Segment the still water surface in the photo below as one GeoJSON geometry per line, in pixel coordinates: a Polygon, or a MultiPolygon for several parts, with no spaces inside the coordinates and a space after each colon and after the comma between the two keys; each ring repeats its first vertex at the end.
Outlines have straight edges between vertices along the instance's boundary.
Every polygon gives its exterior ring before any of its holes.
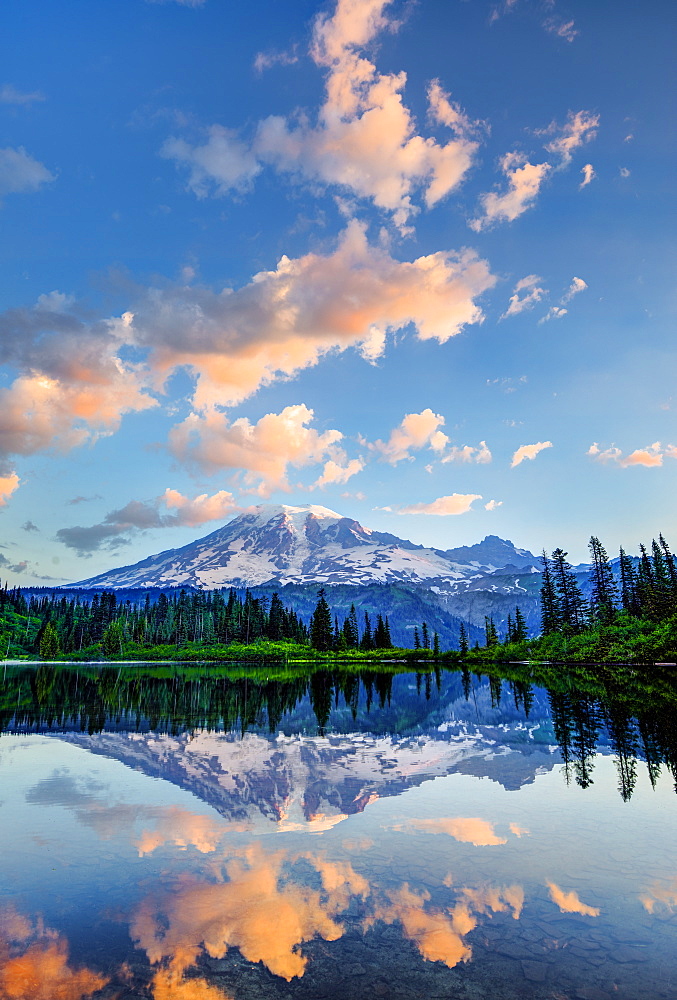
{"type": "Polygon", "coordinates": [[[0,998],[20,1000],[81,1000],[86,997],[209,1000],[265,998],[435,1000],[539,998],[550,1000],[651,1000],[677,997],[677,798],[674,791],[677,731],[674,703],[632,706],[622,697],[604,699],[456,672],[291,675],[273,680],[270,672],[138,667],[123,669],[7,668],[2,684],[0,757],[3,863],[0,878],[0,998]]]}

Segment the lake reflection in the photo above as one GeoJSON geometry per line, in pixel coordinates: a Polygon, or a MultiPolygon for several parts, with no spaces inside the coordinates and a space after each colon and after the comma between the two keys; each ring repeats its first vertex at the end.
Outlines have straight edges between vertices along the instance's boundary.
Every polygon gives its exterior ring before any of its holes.
{"type": "Polygon", "coordinates": [[[87,997],[209,1000],[267,998],[533,998],[592,1000],[673,997],[677,990],[677,862],[674,777],[674,708],[670,699],[565,690],[547,692],[517,678],[486,678],[454,672],[286,675],[260,671],[61,668],[7,668],[3,688],[0,763],[5,865],[0,890],[0,998],[74,1000],[87,997]]]}

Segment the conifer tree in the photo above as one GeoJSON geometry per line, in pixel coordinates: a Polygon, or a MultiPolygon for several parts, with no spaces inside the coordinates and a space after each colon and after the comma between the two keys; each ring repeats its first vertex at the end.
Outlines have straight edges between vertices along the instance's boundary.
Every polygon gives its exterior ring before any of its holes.
{"type": "Polygon", "coordinates": [[[613,620],[618,593],[611,565],[604,547],[597,537],[591,536],[589,543],[589,548],[592,559],[592,571],[591,611],[594,617],[602,624],[610,624],[613,620]]]}
{"type": "Polygon", "coordinates": [[[370,619],[368,613],[364,612],[364,631],[360,643],[360,647],[362,650],[369,651],[374,649],[374,644],[370,619]]]}
{"type": "Polygon", "coordinates": [[[624,611],[638,618],[641,612],[637,589],[636,576],[631,559],[621,546],[620,551],[620,573],[621,605],[624,611]]]}
{"type": "Polygon", "coordinates": [[[310,628],[310,639],[312,647],[320,651],[327,651],[331,649],[333,642],[333,633],[331,612],[325,596],[325,591],[322,587],[318,592],[318,600],[311,619],[310,628]]]}
{"type": "Polygon", "coordinates": [[[563,630],[571,634],[580,633],[586,627],[586,606],[571,565],[566,559],[567,553],[559,547],[552,552],[553,568],[553,577],[556,588],[561,610],[561,619],[563,630]]]}
{"type": "Polygon", "coordinates": [[[544,549],[541,557],[542,563],[542,581],[540,594],[541,612],[541,631],[543,635],[548,635],[559,631],[561,624],[561,609],[553,578],[552,565],[544,549]]]}
{"type": "Polygon", "coordinates": [[[428,627],[427,623],[423,621],[421,628],[421,644],[424,649],[430,649],[430,641],[428,627]]]}
{"type": "Polygon", "coordinates": [[[418,628],[419,627],[415,626],[413,632],[413,637],[414,649],[417,650],[421,648],[421,646],[418,628]]]}
{"type": "Polygon", "coordinates": [[[515,609],[515,615],[513,631],[513,641],[517,643],[524,642],[528,637],[528,631],[526,622],[518,605],[515,609]]]}
{"type": "Polygon", "coordinates": [[[459,651],[463,654],[467,653],[469,648],[467,632],[465,626],[465,625],[462,621],[459,626],[459,651]]]}

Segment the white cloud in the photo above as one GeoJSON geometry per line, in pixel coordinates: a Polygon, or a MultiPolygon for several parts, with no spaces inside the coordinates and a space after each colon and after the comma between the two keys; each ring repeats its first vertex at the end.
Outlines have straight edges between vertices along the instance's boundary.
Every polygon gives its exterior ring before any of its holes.
{"type": "Polygon", "coordinates": [[[213,125],[208,130],[208,138],[202,145],[192,146],[182,139],[171,137],[162,146],[161,155],[187,167],[189,171],[188,187],[200,198],[206,197],[214,186],[216,195],[224,195],[232,190],[241,191],[248,189],[256,176],[262,169],[251,149],[237,137],[236,133],[219,125],[213,125]]]}
{"type": "Polygon", "coordinates": [[[483,215],[468,222],[470,227],[477,232],[501,221],[513,221],[533,205],[543,183],[551,168],[550,163],[531,164],[523,154],[516,152],[504,154],[501,163],[501,169],[508,181],[508,190],[503,193],[489,192],[480,196],[483,215]]]}
{"type": "Polygon", "coordinates": [[[677,458],[677,447],[672,445],[662,446],[658,440],[646,447],[637,449],[625,455],[619,448],[614,445],[602,450],[596,442],[592,444],[588,450],[587,454],[598,462],[605,463],[611,462],[623,467],[639,466],[650,467],[662,467],[664,457],[677,458]]]}
{"type": "Polygon", "coordinates": [[[631,173],[630,169],[629,169],[625,167],[621,167],[619,170],[620,177],[624,179],[626,179],[630,177],[631,173]]]}
{"type": "Polygon", "coordinates": [[[556,17],[545,18],[543,25],[545,30],[571,43],[579,33],[575,26],[573,19],[566,21],[556,17]]]}
{"type": "Polygon", "coordinates": [[[588,287],[587,283],[582,279],[574,276],[569,287],[561,299],[561,303],[568,303],[574,296],[587,289],[588,287]]]}
{"type": "Polygon", "coordinates": [[[585,187],[594,179],[596,175],[592,164],[588,163],[582,167],[581,172],[583,175],[583,179],[579,186],[579,190],[585,187]]]}
{"type": "Polygon", "coordinates": [[[466,445],[461,447],[457,446],[453,446],[444,456],[441,461],[445,463],[455,462],[485,464],[492,462],[492,454],[485,441],[481,441],[477,447],[466,445]]]}
{"type": "Polygon", "coordinates": [[[568,312],[568,310],[559,306],[552,306],[544,316],[539,320],[539,324],[542,324],[551,320],[564,317],[568,312]]]}
{"type": "Polygon", "coordinates": [[[547,441],[520,446],[514,453],[512,458],[511,469],[517,466],[525,460],[533,460],[542,450],[553,447],[552,442],[547,441]]]}
{"type": "Polygon", "coordinates": [[[526,310],[530,309],[546,295],[548,294],[547,290],[538,284],[542,280],[538,275],[532,274],[518,281],[510,298],[508,307],[506,311],[499,319],[504,319],[510,316],[517,315],[526,310]]]}
{"type": "Polygon", "coordinates": [[[28,192],[38,190],[43,184],[53,181],[55,178],[44,165],[29,155],[23,147],[16,148],[7,147],[0,149],[0,197],[10,193],[28,192]]]}
{"type": "Polygon", "coordinates": [[[502,505],[504,501],[498,501],[491,499],[493,500],[488,501],[484,506],[487,511],[492,511],[496,509],[502,505]]]}
{"type": "Polygon", "coordinates": [[[38,91],[30,92],[21,92],[15,88],[12,84],[4,84],[0,89],[0,103],[4,104],[24,106],[37,102],[41,102],[45,100],[45,95],[38,91]]]}
{"type": "MultiPolygon", "coordinates": [[[[430,112],[436,122],[450,129],[454,136],[444,143],[418,133],[414,118],[402,99],[406,73],[382,74],[362,52],[380,31],[398,27],[386,11],[392,0],[338,0],[333,13],[316,17],[310,52],[315,63],[326,70],[326,95],[315,125],[303,116],[295,121],[276,115],[260,121],[250,143],[218,125],[212,127],[206,144],[192,147],[183,140],[172,138],[163,148],[163,154],[190,168],[189,186],[202,197],[214,183],[217,194],[247,186],[264,163],[312,182],[336,185],[388,212],[398,226],[404,230],[411,215],[418,210],[413,200],[420,192],[427,207],[435,205],[460,183],[473,161],[478,144],[470,136],[472,125],[435,80],[429,90],[430,112]]],[[[267,65],[265,53],[256,57],[261,69],[267,65]]]]}
{"type": "Polygon", "coordinates": [[[470,511],[474,501],[482,499],[481,495],[469,494],[455,494],[438,498],[430,503],[419,503],[401,507],[395,511],[399,514],[420,514],[444,516],[453,515],[459,515],[470,511]]]}
{"type": "Polygon", "coordinates": [[[276,65],[288,66],[298,62],[298,57],[295,51],[290,52],[273,50],[266,52],[258,52],[253,63],[254,68],[259,74],[276,65]]]}
{"type": "Polygon", "coordinates": [[[444,424],[444,418],[440,415],[433,412],[429,407],[419,413],[406,414],[399,426],[393,429],[387,442],[378,440],[370,446],[382,455],[383,459],[394,465],[403,460],[412,458],[411,450],[419,450],[426,447],[438,452],[442,452],[448,443],[449,439],[440,429],[444,424]]]}

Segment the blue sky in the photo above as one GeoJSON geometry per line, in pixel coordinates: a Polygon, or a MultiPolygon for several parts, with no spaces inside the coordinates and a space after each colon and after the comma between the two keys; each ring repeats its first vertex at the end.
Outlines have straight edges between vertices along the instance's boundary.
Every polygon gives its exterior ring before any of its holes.
{"type": "Polygon", "coordinates": [[[232,3],[128,0],[92,5],[9,1],[0,16],[7,45],[0,80],[0,502],[0,576],[12,583],[69,582],[192,540],[254,502],[321,503],[376,528],[443,548],[474,542],[491,532],[535,551],[562,545],[577,562],[594,532],[612,552],[662,533],[677,547],[674,309],[674,17],[673,5],[542,0],[352,0],[232,3]]]}

